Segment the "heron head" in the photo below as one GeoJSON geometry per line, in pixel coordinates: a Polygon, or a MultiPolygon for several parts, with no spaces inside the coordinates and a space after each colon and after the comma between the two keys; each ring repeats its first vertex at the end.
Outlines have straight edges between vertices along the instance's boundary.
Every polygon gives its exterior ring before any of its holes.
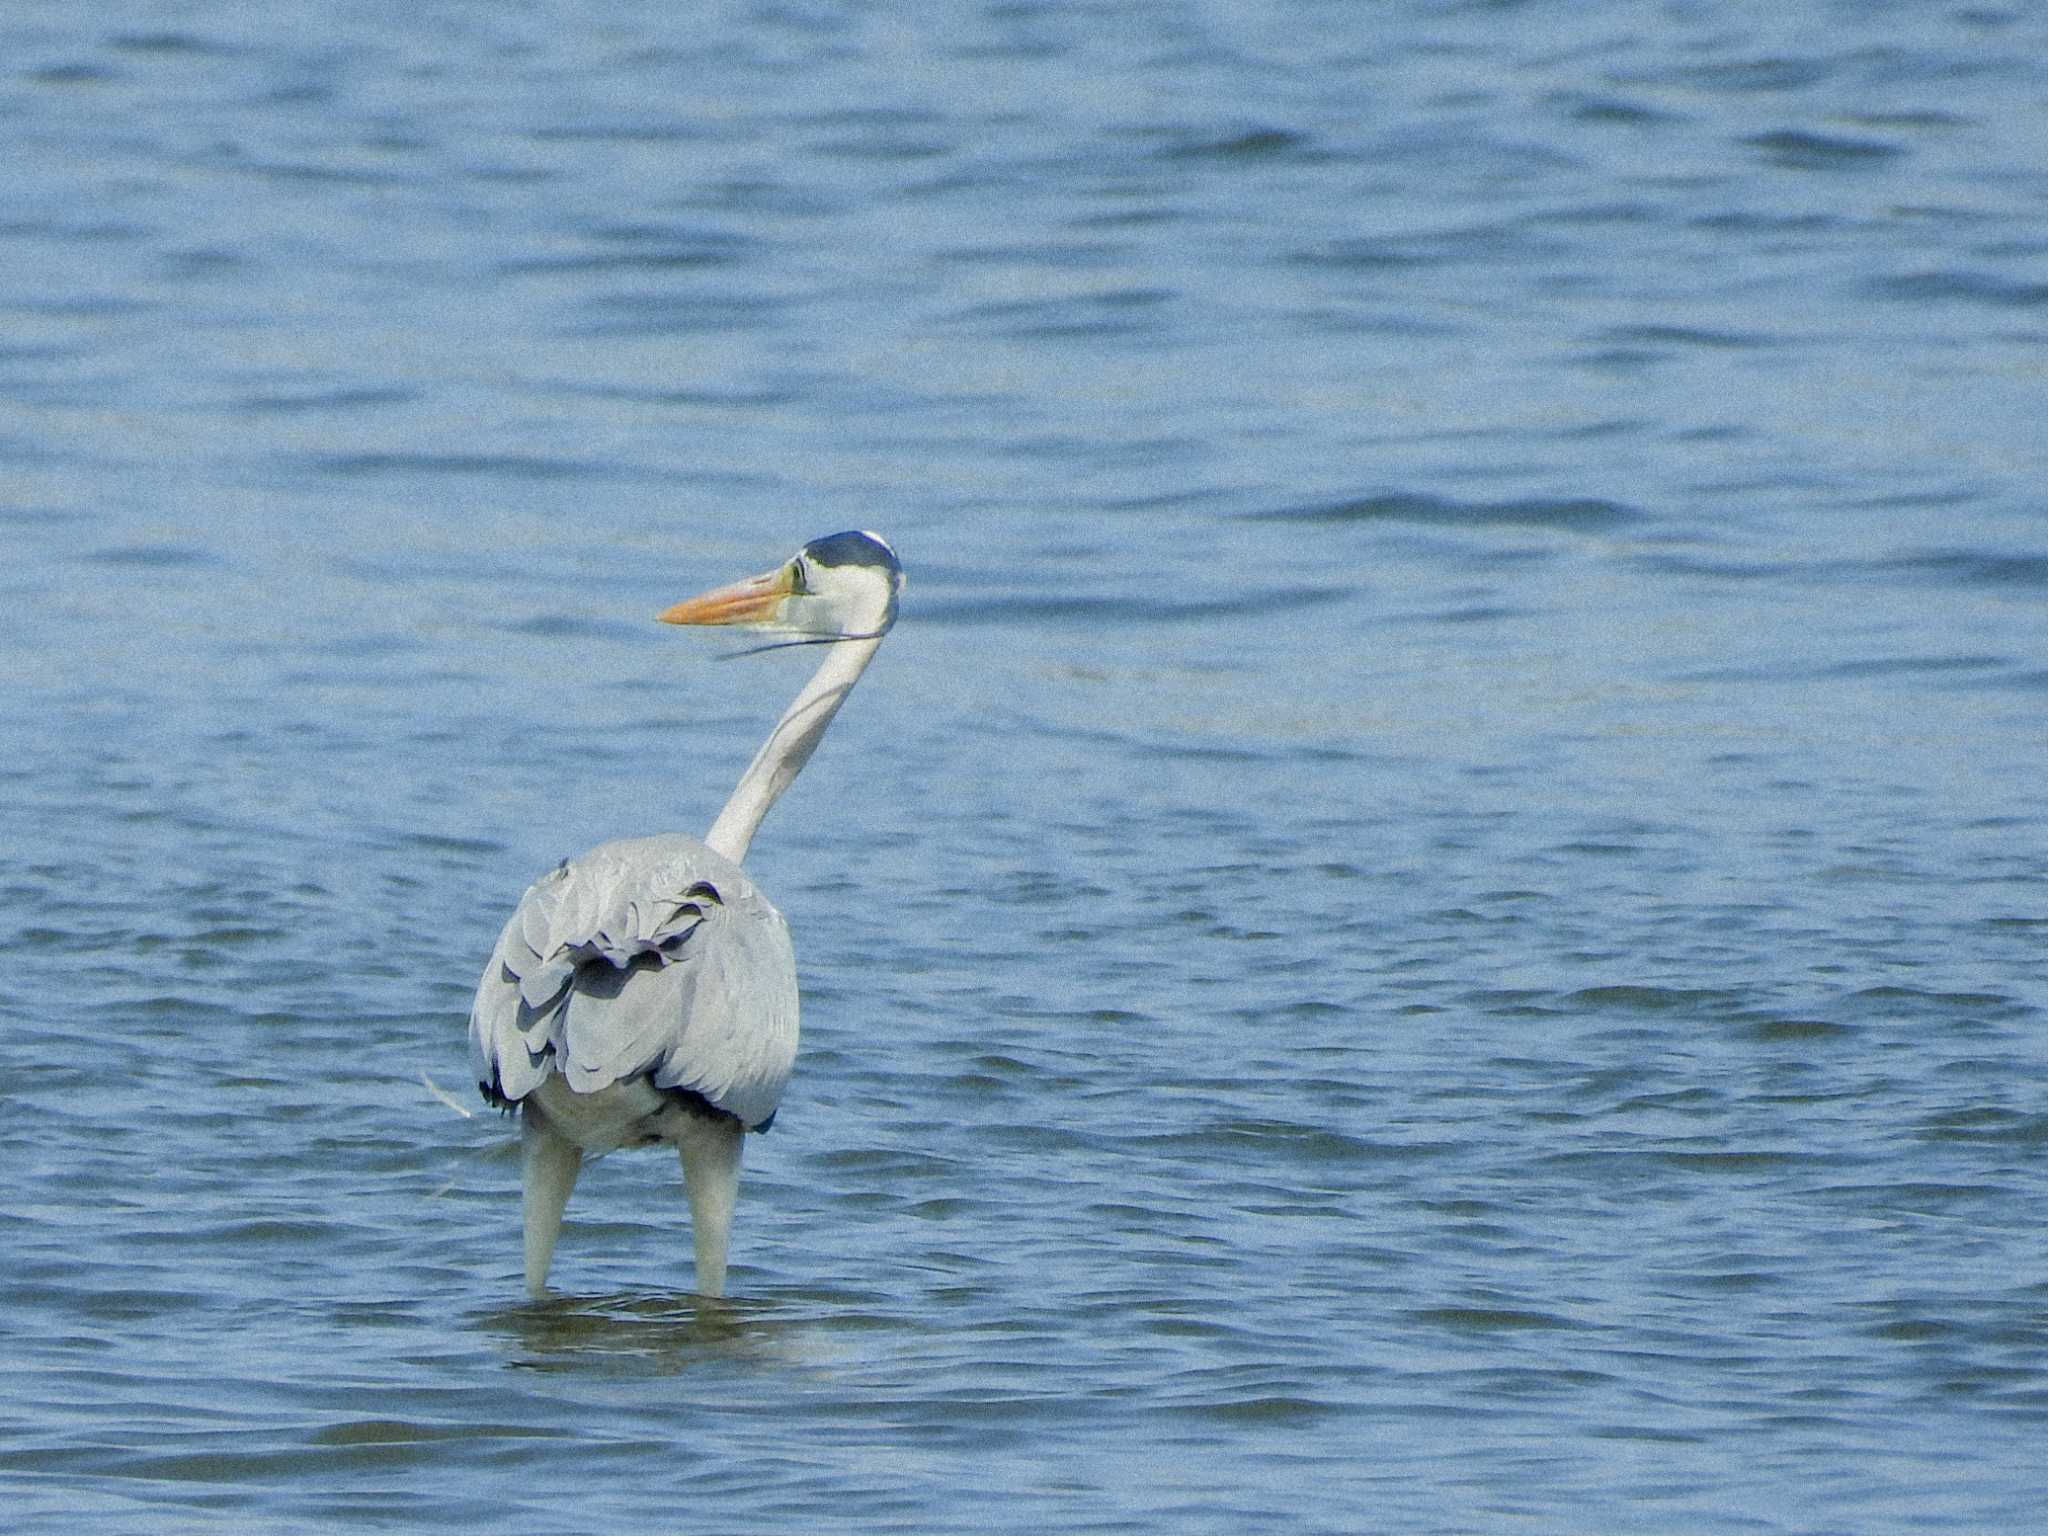
{"type": "Polygon", "coordinates": [[[879,637],[893,625],[904,576],[894,551],[878,534],[852,530],[812,540],[779,566],[674,605],[659,616],[663,623],[737,626],[803,643],[879,637]]]}

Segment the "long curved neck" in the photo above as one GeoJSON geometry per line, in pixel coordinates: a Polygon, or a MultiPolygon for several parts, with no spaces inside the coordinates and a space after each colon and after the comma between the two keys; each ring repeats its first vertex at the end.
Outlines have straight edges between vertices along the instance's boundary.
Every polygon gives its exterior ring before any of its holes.
{"type": "Polygon", "coordinates": [[[766,815],[808,761],[846,697],[880,647],[881,634],[829,644],[825,660],[779,720],[716,819],[705,840],[711,849],[738,864],[743,861],[753,835],[766,815]]]}

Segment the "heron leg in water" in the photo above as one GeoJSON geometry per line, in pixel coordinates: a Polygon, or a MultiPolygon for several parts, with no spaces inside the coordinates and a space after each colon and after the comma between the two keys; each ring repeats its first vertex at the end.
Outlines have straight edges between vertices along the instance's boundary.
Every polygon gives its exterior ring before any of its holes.
{"type": "Polygon", "coordinates": [[[582,1150],[552,1129],[530,1103],[522,1111],[522,1167],[525,1282],[530,1296],[537,1300],[546,1295],[546,1279],[567,1201],[580,1171],[582,1150]]]}
{"type": "Polygon", "coordinates": [[[743,1124],[732,1115],[690,1115],[680,1127],[677,1142],[691,1213],[696,1285],[699,1294],[716,1298],[724,1294],[730,1228],[738,1192],[744,1132],[743,1124]]]}

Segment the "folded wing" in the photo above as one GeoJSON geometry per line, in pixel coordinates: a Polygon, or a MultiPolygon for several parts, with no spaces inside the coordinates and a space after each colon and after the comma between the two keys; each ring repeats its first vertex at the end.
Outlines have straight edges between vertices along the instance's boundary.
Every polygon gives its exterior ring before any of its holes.
{"type": "Polygon", "coordinates": [[[688,1089],[758,1130],[772,1118],[793,1066],[798,1034],[798,1001],[788,925],[738,866],[688,836],[672,834],[608,843],[560,866],[530,887],[504,928],[479,985],[471,1017],[471,1055],[480,1088],[495,1102],[517,1102],[557,1072],[572,1090],[588,1093],[643,1075],[662,1089],[688,1089]]]}

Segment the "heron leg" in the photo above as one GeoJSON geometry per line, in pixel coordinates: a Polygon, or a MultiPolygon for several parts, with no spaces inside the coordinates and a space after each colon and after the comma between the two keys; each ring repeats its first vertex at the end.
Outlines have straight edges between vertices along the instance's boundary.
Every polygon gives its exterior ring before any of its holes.
{"type": "Polygon", "coordinates": [[[691,1214],[697,1292],[710,1298],[724,1295],[730,1228],[738,1192],[744,1132],[742,1122],[728,1115],[689,1115],[677,1131],[677,1142],[691,1214]]]}
{"type": "Polygon", "coordinates": [[[522,1162],[525,1283],[530,1296],[537,1301],[547,1293],[546,1280],[566,1203],[580,1172],[582,1150],[551,1128],[530,1102],[522,1111],[522,1162]]]}

